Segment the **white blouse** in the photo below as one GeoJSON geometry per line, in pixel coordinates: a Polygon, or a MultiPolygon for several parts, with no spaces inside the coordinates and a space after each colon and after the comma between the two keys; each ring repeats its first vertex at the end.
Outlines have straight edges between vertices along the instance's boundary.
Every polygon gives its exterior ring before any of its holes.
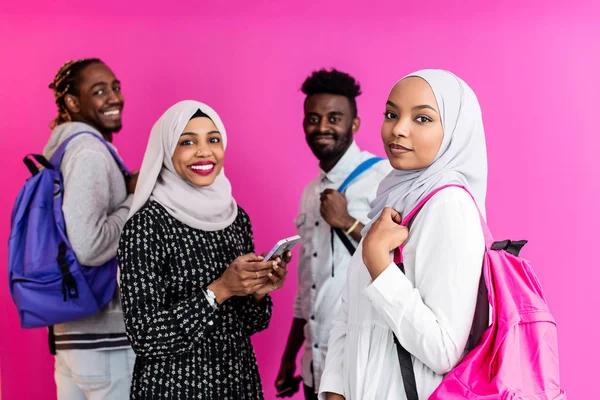
{"type": "Polygon", "coordinates": [[[319,399],[326,399],[326,391],[341,394],[348,400],[406,399],[392,330],[412,357],[419,399],[427,399],[444,377],[463,357],[473,321],[485,246],[478,211],[472,198],[461,188],[447,188],[435,195],[414,218],[403,252],[406,275],[392,262],[373,282],[362,260],[362,242],[349,263],[346,284],[342,299],[342,309],[331,330],[325,368],[319,389],[319,399]]]}

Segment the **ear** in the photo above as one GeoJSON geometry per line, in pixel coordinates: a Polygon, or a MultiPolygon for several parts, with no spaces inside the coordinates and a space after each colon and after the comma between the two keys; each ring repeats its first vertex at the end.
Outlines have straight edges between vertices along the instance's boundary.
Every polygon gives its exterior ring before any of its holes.
{"type": "Polygon", "coordinates": [[[64,99],[66,107],[70,114],[78,114],[80,111],[80,103],[78,98],[77,97],[70,94],[66,94],[64,99]]]}
{"type": "Polygon", "coordinates": [[[360,127],[361,121],[359,117],[357,117],[353,119],[352,124],[352,134],[353,134],[357,133],[360,127]]]}

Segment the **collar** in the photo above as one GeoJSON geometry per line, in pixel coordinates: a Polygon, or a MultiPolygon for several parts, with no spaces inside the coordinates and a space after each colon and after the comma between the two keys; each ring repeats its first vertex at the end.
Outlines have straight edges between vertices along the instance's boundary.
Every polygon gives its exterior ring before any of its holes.
{"type": "Polygon", "coordinates": [[[359,164],[361,160],[360,156],[362,152],[354,140],[342,157],[331,170],[327,173],[320,169],[320,173],[321,179],[326,179],[332,183],[342,182],[359,164]]]}

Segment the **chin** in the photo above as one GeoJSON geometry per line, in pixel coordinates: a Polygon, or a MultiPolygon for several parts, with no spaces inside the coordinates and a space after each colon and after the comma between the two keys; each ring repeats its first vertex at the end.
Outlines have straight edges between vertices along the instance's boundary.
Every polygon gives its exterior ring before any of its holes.
{"type": "Polygon", "coordinates": [[[197,178],[199,177],[195,177],[192,179],[188,180],[193,186],[200,187],[207,187],[213,184],[216,178],[212,177],[205,177],[202,179],[197,178]]]}
{"type": "Polygon", "coordinates": [[[120,122],[118,125],[110,126],[105,128],[112,133],[117,133],[122,129],[122,125],[120,122]]]}

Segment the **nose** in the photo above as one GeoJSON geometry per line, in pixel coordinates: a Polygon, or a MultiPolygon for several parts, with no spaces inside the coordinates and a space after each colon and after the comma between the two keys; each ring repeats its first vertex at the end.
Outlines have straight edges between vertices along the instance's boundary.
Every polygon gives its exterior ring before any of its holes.
{"type": "Polygon", "coordinates": [[[109,94],[108,101],[109,104],[118,104],[123,103],[123,97],[121,93],[117,91],[113,90],[109,90],[109,94]]]}
{"type": "Polygon", "coordinates": [[[405,118],[399,118],[396,124],[393,126],[392,133],[395,137],[407,137],[409,133],[409,121],[405,118]]]}
{"type": "Polygon", "coordinates": [[[319,123],[318,128],[320,133],[330,133],[331,131],[329,124],[329,122],[327,118],[322,118],[320,122],[319,123]]]}
{"type": "Polygon", "coordinates": [[[212,153],[211,147],[204,143],[199,143],[197,147],[196,146],[196,151],[195,155],[198,157],[203,158],[211,157],[212,153]]]}

